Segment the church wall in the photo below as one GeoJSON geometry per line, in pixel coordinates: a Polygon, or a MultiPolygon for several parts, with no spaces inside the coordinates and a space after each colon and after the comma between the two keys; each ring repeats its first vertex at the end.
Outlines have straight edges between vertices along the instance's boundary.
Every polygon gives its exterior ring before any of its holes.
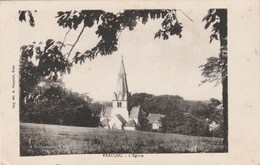
{"type": "Polygon", "coordinates": [[[122,107],[121,105],[121,107],[127,108],[127,101],[113,101],[113,108],[116,107],[117,107],[117,103],[120,102],[121,102],[122,107]]]}
{"type": "Polygon", "coordinates": [[[113,129],[113,126],[116,125],[117,129],[122,129],[122,124],[118,118],[117,117],[113,117],[109,122],[109,125],[110,129],[113,129]]]}
{"type": "Polygon", "coordinates": [[[136,128],[134,127],[124,127],[125,130],[136,130],[136,128]]]}
{"type": "Polygon", "coordinates": [[[116,116],[114,115],[119,114],[127,121],[129,120],[129,116],[128,111],[127,109],[122,107],[123,108],[114,108],[114,106],[111,114],[111,116],[116,116]]]}

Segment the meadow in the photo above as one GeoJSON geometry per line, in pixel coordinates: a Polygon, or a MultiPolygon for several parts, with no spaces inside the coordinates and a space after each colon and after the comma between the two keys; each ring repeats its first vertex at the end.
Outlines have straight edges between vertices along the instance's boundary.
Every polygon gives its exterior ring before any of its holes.
{"type": "Polygon", "coordinates": [[[42,124],[20,123],[20,155],[23,156],[57,155],[64,154],[92,154],[115,153],[141,153],[145,154],[152,153],[186,153],[207,152],[205,153],[214,152],[223,152],[223,139],[219,138],[205,137],[191,136],[176,134],[171,134],[151,132],[116,130],[110,130],[99,128],[76,127],[72,126],[66,126],[42,124]]]}

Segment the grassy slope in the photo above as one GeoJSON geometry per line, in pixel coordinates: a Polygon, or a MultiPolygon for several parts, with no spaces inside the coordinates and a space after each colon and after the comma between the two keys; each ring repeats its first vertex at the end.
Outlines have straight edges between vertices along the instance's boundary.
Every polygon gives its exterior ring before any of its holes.
{"type": "Polygon", "coordinates": [[[110,130],[99,128],[90,128],[80,127],[64,126],[40,124],[21,123],[20,128],[20,155],[23,156],[46,155],[67,154],[76,154],[99,153],[173,153],[196,152],[222,152],[223,148],[222,139],[218,138],[199,137],[174,134],[167,134],[150,132],[132,131],[110,130]]]}

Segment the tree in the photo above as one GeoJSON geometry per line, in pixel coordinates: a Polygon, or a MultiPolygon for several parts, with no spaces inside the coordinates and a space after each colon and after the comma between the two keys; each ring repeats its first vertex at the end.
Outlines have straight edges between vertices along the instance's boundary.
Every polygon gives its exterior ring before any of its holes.
{"type": "Polygon", "coordinates": [[[206,30],[211,24],[212,26],[212,33],[210,37],[210,43],[211,41],[212,43],[213,39],[221,41],[220,42],[220,50],[219,57],[217,58],[209,58],[207,63],[206,64],[201,66],[202,68],[202,74],[205,78],[204,82],[210,82],[214,81],[221,82],[222,84],[222,89],[223,111],[223,115],[224,119],[223,123],[224,139],[225,150],[228,151],[228,80],[227,59],[227,9],[210,9],[207,14],[203,19],[203,21],[206,21],[205,28],[206,30]]]}
{"type": "Polygon", "coordinates": [[[210,123],[216,123],[217,125],[217,129],[216,127],[213,131],[212,129],[212,136],[218,137],[222,137],[223,139],[224,135],[223,122],[223,107],[222,102],[216,99],[212,98],[211,100],[210,98],[210,104],[208,105],[208,109],[210,112],[209,116],[208,117],[210,123]]]}
{"type": "Polygon", "coordinates": [[[128,105],[129,111],[133,108],[131,107],[138,106],[143,107],[143,105],[146,99],[147,100],[149,98],[153,97],[153,95],[152,94],[142,93],[135,93],[131,95],[129,95],[128,100],[128,105]]]}
{"type": "Polygon", "coordinates": [[[184,113],[177,109],[173,111],[168,115],[163,118],[162,119],[162,127],[164,132],[169,133],[175,133],[188,135],[201,136],[210,136],[210,133],[208,128],[208,124],[194,117],[190,114],[188,113],[184,113]]]}
{"type": "Polygon", "coordinates": [[[187,102],[185,103],[189,105],[187,112],[188,113],[189,113],[193,115],[202,119],[205,119],[209,117],[207,116],[209,116],[211,112],[209,110],[207,106],[208,105],[199,101],[193,102],[189,101],[185,101],[187,102]]]}
{"type": "Polygon", "coordinates": [[[51,39],[48,39],[45,44],[41,43],[38,44],[34,43],[30,45],[25,45],[21,47],[20,68],[20,106],[22,110],[26,105],[33,104],[33,102],[37,100],[41,94],[40,92],[35,89],[40,82],[53,81],[58,81],[59,74],[60,75],[67,73],[65,72],[69,73],[71,65],[68,60],[66,60],[61,51],[61,43],[55,41],[51,39]]]}
{"type": "Polygon", "coordinates": [[[150,113],[160,114],[164,114],[166,115],[170,113],[173,109],[181,109],[182,104],[184,103],[184,99],[183,98],[179,96],[167,95],[161,95],[159,96],[147,97],[141,105],[141,107],[147,115],[150,113]]]}
{"type": "Polygon", "coordinates": [[[80,94],[75,92],[72,92],[64,88],[64,86],[60,83],[55,82],[46,80],[41,85],[37,85],[32,93],[37,96],[33,100],[28,103],[24,104],[23,108],[20,109],[20,120],[23,122],[53,124],[69,125],[78,126],[83,126],[94,127],[98,125],[99,119],[97,113],[101,110],[102,105],[98,103],[91,103],[92,99],[84,94],[80,94]]]}
{"type": "Polygon", "coordinates": [[[151,131],[151,124],[150,126],[149,121],[146,117],[146,113],[143,111],[141,109],[138,115],[138,119],[139,123],[138,129],[142,131],[151,131]]]}

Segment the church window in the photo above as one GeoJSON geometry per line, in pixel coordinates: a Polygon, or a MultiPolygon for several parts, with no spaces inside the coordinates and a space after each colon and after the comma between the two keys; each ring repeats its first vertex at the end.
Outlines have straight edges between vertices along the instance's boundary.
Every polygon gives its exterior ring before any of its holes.
{"type": "Polygon", "coordinates": [[[122,102],[117,102],[117,107],[122,107],[122,102]]]}

